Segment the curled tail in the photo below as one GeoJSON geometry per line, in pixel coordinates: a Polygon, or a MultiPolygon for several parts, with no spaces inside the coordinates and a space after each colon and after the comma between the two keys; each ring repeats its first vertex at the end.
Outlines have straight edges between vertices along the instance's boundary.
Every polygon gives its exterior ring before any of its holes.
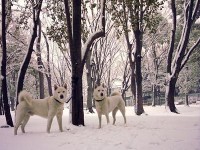
{"type": "Polygon", "coordinates": [[[112,93],[111,96],[118,96],[116,95],[121,96],[121,93],[120,93],[116,91],[112,93]]]}
{"type": "Polygon", "coordinates": [[[20,92],[18,98],[20,104],[23,100],[24,101],[29,105],[31,106],[32,104],[32,98],[30,94],[29,92],[28,94],[28,92],[24,90],[20,92]]]}

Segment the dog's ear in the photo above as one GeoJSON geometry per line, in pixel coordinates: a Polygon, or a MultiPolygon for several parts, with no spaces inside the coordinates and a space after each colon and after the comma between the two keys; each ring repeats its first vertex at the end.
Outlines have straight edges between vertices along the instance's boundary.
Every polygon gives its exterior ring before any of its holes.
{"type": "Polygon", "coordinates": [[[58,87],[55,83],[54,85],[54,89],[55,91],[58,87]]]}
{"type": "Polygon", "coordinates": [[[65,82],[64,87],[66,90],[67,88],[67,84],[65,82]]]}
{"type": "Polygon", "coordinates": [[[96,89],[98,86],[98,84],[96,82],[94,88],[96,89]]]}
{"type": "Polygon", "coordinates": [[[105,88],[106,88],[106,86],[103,82],[102,84],[102,87],[105,88]]]}

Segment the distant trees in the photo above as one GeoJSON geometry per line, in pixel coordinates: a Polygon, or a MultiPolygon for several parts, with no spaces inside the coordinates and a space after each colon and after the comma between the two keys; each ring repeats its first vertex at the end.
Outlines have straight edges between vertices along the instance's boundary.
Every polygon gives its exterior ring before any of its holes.
{"type": "Polygon", "coordinates": [[[137,115],[141,115],[144,111],[143,106],[142,83],[142,73],[141,68],[142,58],[143,36],[144,33],[147,28],[153,31],[155,24],[159,23],[158,22],[154,17],[160,7],[163,3],[163,1],[160,2],[156,1],[142,1],[137,0],[133,1],[120,1],[118,2],[114,1],[110,2],[112,3],[111,12],[113,12],[113,17],[117,25],[118,26],[122,25],[123,32],[125,33],[125,37],[127,44],[131,69],[131,87],[135,100],[135,112],[137,115]],[[132,31],[133,33],[134,38],[134,42],[131,42],[129,32],[132,31]]]}
{"type": "Polygon", "coordinates": [[[168,47],[169,35],[168,37],[169,33],[168,27],[169,29],[169,24],[165,18],[160,14],[156,15],[158,16],[155,16],[159,22],[156,26],[154,31],[147,30],[146,34],[144,36],[144,47],[146,54],[144,58],[147,61],[143,61],[143,65],[146,70],[144,75],[145,77],[143,78],[145,78],[143,86],[144,86],[144,92],[146,87],[148,88],[148,92],[152,91],[151,98],[152,96],[152,106],[156,106],[157,104],[161,104],[160,97],[160,89],[164,89],[165,73],[166,59],[168,47]]]}

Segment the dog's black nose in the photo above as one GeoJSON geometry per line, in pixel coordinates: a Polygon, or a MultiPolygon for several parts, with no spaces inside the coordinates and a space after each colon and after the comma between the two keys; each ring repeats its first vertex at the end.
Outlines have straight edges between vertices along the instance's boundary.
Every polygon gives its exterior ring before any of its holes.
{"type": "Polygon", "coordinates": [[[101,96],[103,96],[103,93],[101,93],[101,96]]]}
{"type": "Polygon", "coordinates": [[[60,99],[63,99],[65,97],[62,95],[60,95],[60,99]]]}

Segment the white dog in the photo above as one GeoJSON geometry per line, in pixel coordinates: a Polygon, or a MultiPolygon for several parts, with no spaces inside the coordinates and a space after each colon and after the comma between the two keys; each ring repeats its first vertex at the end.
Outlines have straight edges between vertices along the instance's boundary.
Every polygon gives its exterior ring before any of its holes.
{"type": "Polygon", "coordinates": [[[116,114],[118,110],[118,108],[121,112],[124,118],[124,123],[126,124],[125,107],[125,103],[120,94],[121,93],[115,92],[109,97],[106,96],[106,89],[104,85],[105,84],[103,84],[99,86],[95,85],[95,87],[94,91],[93,96],[95,100],[95,104],[98,115],[99,121],[99,128],[101,128],[101,125],[102,115],[105,115],[107,120],[107,123],[109,123],[109,114],[112,110],[113,121],[113,125],[115,124],[116,118],[116,114]]]}
{"type": "Polygon", "coordinates": [[[24,134],[25,132],[25,126],[27,123],[31,115],[37,115],[48,119],[47,124],[47,132],[50,133],[50,130],[53,119],[56,115],[58,121],[59,129],[62,133],[63,130],[62,125],[62,117],[64,106],[64,102],[66,101],[67,95],[67,87],[66,83],[63,87],[59,87],[56,85],[54,85],[54,92],[53,96],[42,99],[33,99],[29,93],[25,91],[21,91],[18,98],[19,102],[18,107],[17,105],[15,120],[14,134],[17,135],[17,131],[20,125],[21,125],[21,129],[24,134]]]}

